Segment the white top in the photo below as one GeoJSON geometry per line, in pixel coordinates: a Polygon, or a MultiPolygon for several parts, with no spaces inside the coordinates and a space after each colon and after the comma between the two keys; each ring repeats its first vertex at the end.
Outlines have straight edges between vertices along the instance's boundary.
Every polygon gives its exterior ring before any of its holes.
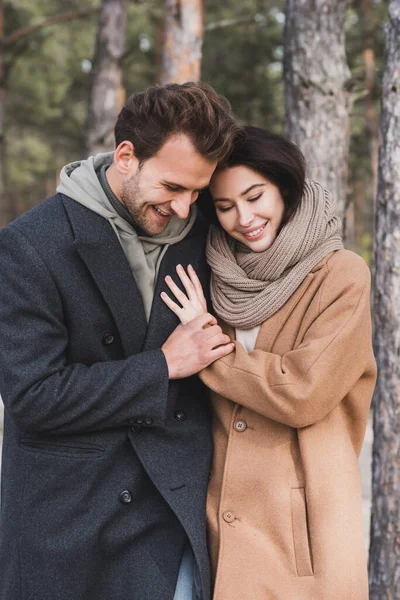
{"type": "Polygon", "coordinates": [[[253,351],[255,346],[256,341],[261,325],[259,325],[253,328],[245,330],[236,328],[235,330],[236,340],[241,343],[247,352],[253,351]]]}

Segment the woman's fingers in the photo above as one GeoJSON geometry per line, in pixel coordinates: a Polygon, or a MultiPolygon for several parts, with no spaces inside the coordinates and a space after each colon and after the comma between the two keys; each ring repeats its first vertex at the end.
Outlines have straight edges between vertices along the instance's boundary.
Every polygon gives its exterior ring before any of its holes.
{"type": "Polygon", "coordinates": [[[197,293],[195,288],[191,280],[188,276],[184,268],[179,264],[176,268],[177,273],[183,285],[190,300],[192,300],[196,297],[197,293]]]}
{"type": "Polygon", "coordinates": [[[188,297],[183,293],[170,276],[167,276],[165,279],[166,283],[171,291],[174,295],[177,300],[184,306],[186,305],[188,301],[188,297]]]}
{"type": "Polygon", "coordinates": [[[165,304],[181,319],[181,314],[182,310],[165,292],[161,292],[161,297],[165,304]]]}
{"type": "Polygon", "coordinates": [[[188,265],[188,272],[192,283],[195,289],[197,294],[200,299],[205,300],[203,288],[201,283],[192,265],[188,265]]]}

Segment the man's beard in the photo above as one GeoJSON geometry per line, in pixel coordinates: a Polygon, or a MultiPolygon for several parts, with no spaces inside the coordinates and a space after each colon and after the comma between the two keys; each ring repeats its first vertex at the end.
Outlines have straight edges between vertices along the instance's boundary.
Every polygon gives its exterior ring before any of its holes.
{"type": "MultiPolygon", "coordinates": [[[[134,222],[135,227],[140,235],[141,232],[150,237],[158,234],[165,230],[167,224],[164,225],[160,224],[159,228],[156,228],[150,219],[146,215],[146,213],[143,209],[146,204],[144,199],[142,197],[139,182],[140,184],[140,168],[129,180],[123,182],[121,192],[121,201],[125,206],[129,212],[134,222]]],[[[152,211],[151,206],[145,210],[152,211]]]]}

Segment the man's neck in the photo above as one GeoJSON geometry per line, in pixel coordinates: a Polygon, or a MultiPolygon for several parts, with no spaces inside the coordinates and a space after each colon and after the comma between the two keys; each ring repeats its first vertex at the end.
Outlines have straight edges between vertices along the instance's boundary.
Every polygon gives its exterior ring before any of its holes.
{"type": "Polygon", "coordinates": [[[121,202],[121,186],[118,174],[113,163],[105,170],[105,176],[107,180],[108,184],[116,198],[121,202]]]}
{"type": "Polygon", "coordinates": [[[113,207],[116,212],[135,229],[139,236],[140,232],[138,229],[134,220],[126,207],[122,202],[120,198],[115,194],[114,190],[111,186],[109,177],[107,176],[109,172],[113,165],[109,166],[110,167],[103,166],[99,172],[98,177],[101,185],[110,203],[113,207]]]}

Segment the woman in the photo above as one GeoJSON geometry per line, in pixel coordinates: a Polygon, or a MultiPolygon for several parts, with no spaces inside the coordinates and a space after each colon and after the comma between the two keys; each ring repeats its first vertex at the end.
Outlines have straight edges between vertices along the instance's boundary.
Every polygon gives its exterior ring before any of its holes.
{"type": "MultiPolygon", "coordinates": [[[[368,591],[361,505],[361,486],[358,459],[365,431],[377,371],[371,345],[370,306],[370,272],[363,259],[342,247],[333,197],[318,184],[304,179],[304,161],[299,149],[286,140],[258,128],[246,127],[246,137],[211,179],[208,207],[213,206],[219,223],[211,227],[207,247],[207,258],[212,271],[211,298],[222,328],[235,341],[235,351],[199,373],[213,394],[215,452],[207,506],[211,560],[215,574],[215,600],[368,600],[368,591]]],[[[201,286],[192,268],[178,270],[186,295],[167,277],[168,284],[180,305],[163,293],[164,300],[184,324],[207,310],[201,286]]]]}

